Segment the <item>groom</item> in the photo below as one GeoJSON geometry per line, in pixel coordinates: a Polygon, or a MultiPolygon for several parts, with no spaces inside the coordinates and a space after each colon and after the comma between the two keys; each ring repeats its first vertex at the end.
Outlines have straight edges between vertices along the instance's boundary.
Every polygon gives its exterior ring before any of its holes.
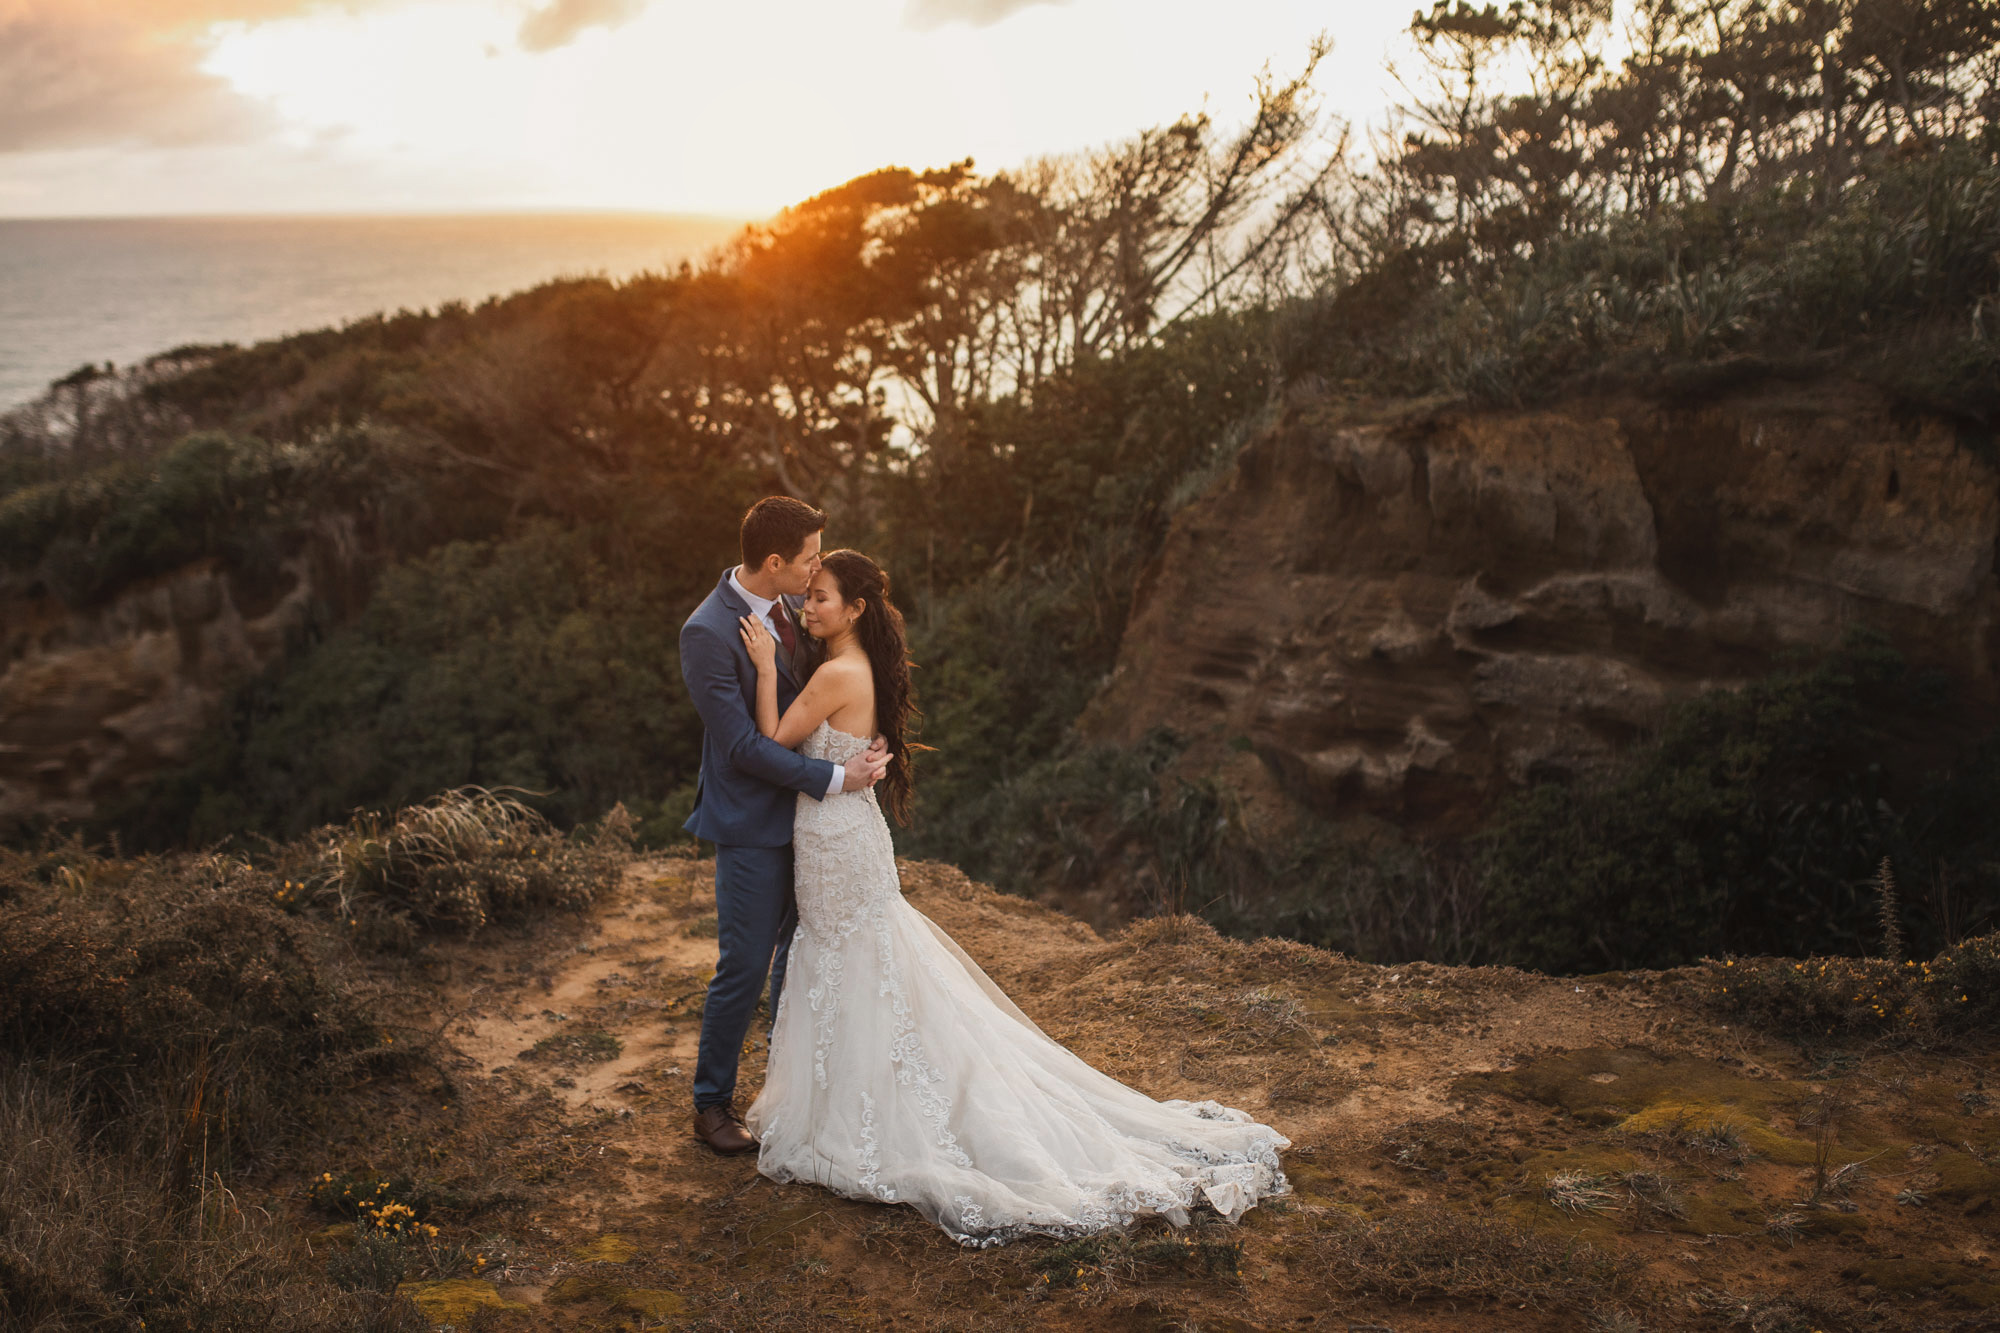
{"type": "Polygon", "coordinates": [[[795,616],[819,563],[825,514],[789,496],[759,500],[743,517],[740,538],[742,564],[728,571],[686,622],[679,639],[682,675],[705,728],[695,810],[684,827],[715,845],[719,961],[705,1003],[693,1090],[695,1135],[719,1153],[743,1153],[758,1146],[733,1105],[739,1055],[768,973],[771,1011],[775,1019],[796,917],[793,889],[793,817],[797,791],[816,799],[869,786],[881,777],[889,759],[880,742],[841,766],[801,756],[761,735],[755,721],[757,673],[742,641],[738,617],[756,614],[778,640],[778,703],[781,715],[800,690],[807,661],[806,637],[795,616]]]}

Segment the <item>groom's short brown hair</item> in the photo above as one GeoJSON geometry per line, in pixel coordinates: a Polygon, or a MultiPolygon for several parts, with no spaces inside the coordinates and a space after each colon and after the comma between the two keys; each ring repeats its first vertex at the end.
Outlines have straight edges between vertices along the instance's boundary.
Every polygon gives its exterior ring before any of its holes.
{"type": "Polygon", "coordinates": [[[776,554],[789,563],[797,557],[810,535],[825,528],[826,514],[790,496],[771,496],[757,502],[745,514],[739,531],[743,567],[747,572],[762,568],[767,555],[776,554]]]}

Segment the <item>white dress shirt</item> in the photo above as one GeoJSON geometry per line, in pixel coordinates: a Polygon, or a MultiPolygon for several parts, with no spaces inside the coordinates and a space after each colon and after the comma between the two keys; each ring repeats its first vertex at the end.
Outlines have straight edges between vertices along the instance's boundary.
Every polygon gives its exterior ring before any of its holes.
{"type": "MultiPolygon", "coordinates": [[[[748,590],[740,580],[740,566],[731,569],[729,580],[734,591],[748,603],[753,614],[764,621],[778,639],[779,647],[783,649],[783,639],[779,634],[772,614],[777,604],[774,600],[762,597],[748,590]]],[[[836,764],[826,795],[830,796],[840,794],[844,781],[844,768],[836,764]]],[[[795,635],[804,631],[796,625],[792,627],[795,635]]]]}

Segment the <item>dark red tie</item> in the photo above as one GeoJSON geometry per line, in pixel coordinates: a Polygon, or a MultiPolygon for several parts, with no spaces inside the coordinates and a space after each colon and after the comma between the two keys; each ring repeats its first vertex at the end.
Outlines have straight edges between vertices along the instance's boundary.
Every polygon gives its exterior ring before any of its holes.
{"type": "Polygon", "coordinates": [[[777,637],[783,646],[788,660],[796,655],[796,639],[789,617],[781,603],[774,603],[771,608],[770,615],[777,637]]]}

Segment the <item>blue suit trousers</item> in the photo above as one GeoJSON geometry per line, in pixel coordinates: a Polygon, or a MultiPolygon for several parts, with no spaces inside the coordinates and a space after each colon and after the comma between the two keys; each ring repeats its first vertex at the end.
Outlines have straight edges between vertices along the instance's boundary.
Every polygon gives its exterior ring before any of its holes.
{"type": "Polygon", "coordinates": [[[793,878],[793,847],[789,844],[777,847],[717,846],[715,878],[719,953],[717,970],[707,992],[692,1095],[697,1110],[733,1101],[742,1046],[768,975],[773,1023],[781,995],[791,940],[797,923],[793,878]]]}

